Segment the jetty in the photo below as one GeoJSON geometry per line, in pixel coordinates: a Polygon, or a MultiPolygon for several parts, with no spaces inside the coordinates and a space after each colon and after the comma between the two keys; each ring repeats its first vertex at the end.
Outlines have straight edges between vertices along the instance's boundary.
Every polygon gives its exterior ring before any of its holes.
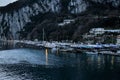
{"type": "Polygon", "coordinates": [[[25,48],[40,49],[53,49],[54,47],[54,51],[56,49],[60,52],[70,52],[74,53],[89,54],[96,54],[105,55],[109,55],[120,56],[120,45],[114,44],[91,44],[75,43],[71,43],[59,42],[55,41],[51,42],[45,41],[38,41],[22,40],[16,40],[12,41],[10,40],[6,40],[6,42],[14,42],[15,47],[20,48],[25,48]]]}
{"type": "Polygon", "coordinates": [[[28,48],[39,49],[43,49],[44,47],[44,46],[43,42],[39,41],[41,42],[31,41],[25,40],[23,41],[17,41],[15,45],[17,46],[15,47],[22,48],[28,48]]]}

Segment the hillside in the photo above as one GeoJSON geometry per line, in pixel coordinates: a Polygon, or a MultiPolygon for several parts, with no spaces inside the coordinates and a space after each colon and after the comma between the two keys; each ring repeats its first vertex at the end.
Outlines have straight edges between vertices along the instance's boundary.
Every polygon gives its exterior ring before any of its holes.
{"type": "Polygon", "coordinates": [[[11,39],[36,39],[34,38],[42,39],[42,30],[44,27],[46,34],[46,40],[52,40],[50,39],[57,40],[67,40],[65,39],[74,40],[78,40],[80,39],[80,35],[88,31],[89,31],[90,28],[97,27],[117,28],[119,28],[120,27],[119,23],[120,23],[119,15],[120,11],[120,1],[118,0],[20,0],[18,1],[13,3],[8,5],[9,6],[1,7],[0,10],[0,21],[1,33],[1,37],[5,36],[6,38],[11,39]],[[72,23],[61,27],[57,25],[65,20],[66,19],[73,19],[76,21],[72,23]]]}

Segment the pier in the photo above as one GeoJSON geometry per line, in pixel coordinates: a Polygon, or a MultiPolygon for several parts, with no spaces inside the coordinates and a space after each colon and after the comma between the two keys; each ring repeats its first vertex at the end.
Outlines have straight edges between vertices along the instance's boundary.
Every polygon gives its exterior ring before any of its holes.
{"type": "Polygon", "coordinates": [[[30,41],[25,40],[27,41],[17,41],[15,45],[17,46],[15,47],[22,48],[28,48],[39,49],[43,49],[44,48],[43,43],[44,42],[40,42],[30,41]]]}
{"type": "Polygon", "coordinates": [[[70,52],[75,53],[88,54],[92,54],[107,55],[120,56],[120,45],[110,44],[87,44],[71,43],[66,43],[54,41],[55,42],[40,41],[35,41],[23,40],[25,41],[21,40],[13,40],[15,41],[11,40],[7,40],[5,41],[4,42],[4,43],[7,42],[11,43],[11,41],[13,45],[17,48],[25,48],[40,49],[49,49],[58,48],[56,49],[60,52],[70,52]]]}

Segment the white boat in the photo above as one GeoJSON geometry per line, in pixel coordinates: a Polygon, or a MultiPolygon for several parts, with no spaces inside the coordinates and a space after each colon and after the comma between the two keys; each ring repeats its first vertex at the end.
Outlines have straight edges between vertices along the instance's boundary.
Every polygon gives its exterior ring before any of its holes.
{"type": "Polygon", "coordinates": [[[119,51],[118,49],[117,54],[120,54],[120,50],[119,51]]]}
{"type": "Polygon", "coordinates": [[[84,53],[94,55],[98,54],[98,52],[96,51],[87,51],[84,53]]]}
{"type": "Polygon", "coordinates": [[[52,54],[53,53],[58,51],[59,49],[55,47],[51,49],[52,54]]]}
{"type": "Polygon", "coordinates": [[[98,54],[99,53],[93,52],[86,52],[84,53],[94,55],[98,54]]]}
{"type": "Polygon", "coordinates": [[[62,45],[60,49],[59,50],[59,51],[64,52],[72,52],[74,49],[69,45],[62,45]]]}
{"type": "Polygon", "coordinates": [[[61,52],[71,52],[75,49],[71,48],[63,48],[58,50],[61,52]]]}
{"type": "Polygon", "coordinates": [[[114,52],[110,51],[101,51],[98,53],[103,54],[116,54],[114,52]]]}
{"type": "Polygon", "coordinates": [[[46,48],[50,48],[51,49],[56,47],[58,46],[54,43],[47,42],[44,46],[46,48]]]}

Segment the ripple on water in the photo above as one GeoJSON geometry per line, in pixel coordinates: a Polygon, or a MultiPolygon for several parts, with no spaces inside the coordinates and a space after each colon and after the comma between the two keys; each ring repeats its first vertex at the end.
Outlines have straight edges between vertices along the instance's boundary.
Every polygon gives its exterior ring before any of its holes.
{"type": "Polygon", "coordinates": [[[37,50],[23,49],[12,49],[14,50],[10,50],[0,51],[0,80],[89,80],[111,80],[120,80],[119,71],[120,73],[120,57],[111,56],[107,55],[97,55],[75,54],[69,53],[71,54],[62,53],[58,54],[48,53],[46,55],[45,51],[41,50],[42,51],[37,50]]]}
{"type": "Polygon", "coordinates": [[[47,56],[44,50],[39,51],[41,50],[34,50],[30,49],[32,50],[28,49],[14,49],[12,50],[8,50],[0,51],[0,64],[24,64],[39,65],[48,67],[53,66],[59,67],[63,65],[64,65],[64,61],[59,57],[53,54],[47,54],[47,56]]]}

